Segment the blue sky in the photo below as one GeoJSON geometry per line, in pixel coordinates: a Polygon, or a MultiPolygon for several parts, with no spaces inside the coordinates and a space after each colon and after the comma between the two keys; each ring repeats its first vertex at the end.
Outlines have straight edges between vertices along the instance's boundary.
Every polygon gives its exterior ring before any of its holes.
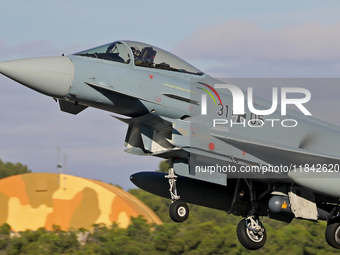
{"type": "MultiPolygon", "coordinates": [[[[0,61],[22,58],[68,54],[121,39],[135,40],[149,43],[174,53],[206,72],[216,77],[288,77],[317,78],[339,77],[340,62],[340,2],[336,1],[179,1],[87,1],[48,1],[35,0],[31,1],[5,1],[1,3],[0,16],[0,61]]],[[[58,105],[52,99],[30,90],[2,76],[0,81],[0,158],[5,161],[22,162],[35,172],[56,172],[56,146],[61,147],[62,153],[66,153],[68,158],[68,172],[75,175],[119,184],[126,188],[133,187],[128,178],[133,172],[156,169],[160,160],[155,158],[142,158],[125,153],[123,144],[127,126],[110,117],[109,113],[93,109],[88,109],[76,116],[60,112],[58,105]]],[[[315,107],[315,111],[339,106],[335,97],[315,107]]],[[[320,114],[319,117],[338,125],[337,122],[320,114]]]]}

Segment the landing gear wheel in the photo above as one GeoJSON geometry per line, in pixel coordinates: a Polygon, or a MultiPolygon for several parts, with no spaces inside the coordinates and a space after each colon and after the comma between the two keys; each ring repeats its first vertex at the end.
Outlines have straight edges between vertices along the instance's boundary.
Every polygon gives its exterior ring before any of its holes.
{"type": "Polygon", "coordinates": [[[169,214],[171,219],[176,222],[183,222],[188,218],[189,214],[189,209],[187,204],[186,203],[179,200],[177,200],[172,203],[169,208],[169,214]]]}
{"type": "Polygon", "coordinates": [[[335,222],[328,225],[327,226],[325,233],[325,237],[328,244],[334,248],[339,249],[340,249],[340,223],[335,222]]]}
{"type": "Polygon", "coordinates": [[[256,250],[260,248],[265,244],[266,240],[266,231],[262,225],[259,221],[257,223],[254,218],[250,217],[246,218],[248,219],[242,219],[244,220],[240,221],[237,227],[237,236],[239,240],[240,243],[246,248],[250,250],[256,250]]]}

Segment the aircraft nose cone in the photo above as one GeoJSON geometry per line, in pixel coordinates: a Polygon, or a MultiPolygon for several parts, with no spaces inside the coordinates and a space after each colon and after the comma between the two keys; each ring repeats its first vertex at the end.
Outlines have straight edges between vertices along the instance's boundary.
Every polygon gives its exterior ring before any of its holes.
{"type": "Polygon", "coordinates": [[[70,58],[63,56],[61,57],[49,57],[33,58],[9,61],[0,63],[0,73],[32,89],[49,96],[56,97],[62,97],[66,95],[73,82],[74,76],[74,65],[70,58]]]}

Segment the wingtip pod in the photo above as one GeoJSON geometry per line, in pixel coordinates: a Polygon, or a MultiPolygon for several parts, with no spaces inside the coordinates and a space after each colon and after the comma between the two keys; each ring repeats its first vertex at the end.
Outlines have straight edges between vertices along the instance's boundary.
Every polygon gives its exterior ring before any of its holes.
{"type": "Polygon", "coordinates": [[[34,90],[46,95],[54,97],[62,97],[66,95],[73,82],[75,69],[73,63],[69,57],[62,56],[60,57],[46,57],[32,58],[8,61],[0,63],[0,73],[34,90]]]}

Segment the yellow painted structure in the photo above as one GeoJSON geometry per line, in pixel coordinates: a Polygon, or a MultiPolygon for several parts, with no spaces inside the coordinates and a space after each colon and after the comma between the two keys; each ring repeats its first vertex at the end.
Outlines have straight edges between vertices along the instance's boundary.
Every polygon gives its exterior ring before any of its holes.
{"type": "Polygon", "coordinates": [[[109,227],[114,221],[121,227],[125,228],[129,225],[131,216],[134,217],[141,215],[151,223],[161,224],[162,222],[154,212],[134,196],[117,187],[98,181],[63,174],[41,173],[29,173],[10,177],[0,180],[0,224],[7,223],[11,226],[12,230],[16,232],[28,229],[35,230],[41,227],[52,230],[54,225],[58,225],[63,230],[84,228],[90,230],[92,229],[92,225],[103,223],[109,227]]]}

